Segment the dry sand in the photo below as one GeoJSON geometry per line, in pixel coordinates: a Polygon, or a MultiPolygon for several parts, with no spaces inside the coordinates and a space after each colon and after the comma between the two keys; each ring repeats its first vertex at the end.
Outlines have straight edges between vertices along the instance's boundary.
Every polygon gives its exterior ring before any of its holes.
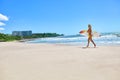
{"type": "Polygon", "coordinates": [[[1,41],[0,46],[0,80],[120,80],[120,46],[100,46],[96,48],[83,48],[80,46],[72,46],[62,45],[42,44],[32,44],[13,42],[9,42],[3,43],[1,41]]]}

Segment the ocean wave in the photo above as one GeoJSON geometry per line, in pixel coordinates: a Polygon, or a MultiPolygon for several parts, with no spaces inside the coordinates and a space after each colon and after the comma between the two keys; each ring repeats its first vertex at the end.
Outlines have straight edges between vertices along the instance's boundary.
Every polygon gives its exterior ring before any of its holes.
{"type": "MultiPolygon", "coordinates": [[[[87,42],[87,37],[85,37],[77,35],[75,36],[76,35],[72,36],[74,35],[70,36],[63,36],[59,37],[45,38],[41,38],[31,41],[27,42],[30,43],[57,43],[68,44],[72,44],[70,43],[75,44],[77,43],[78,45],[78,43],[81,44],[86,44],[87,42]]],[[[109,44],[115,44],[120,45],[120,37],[119,37],[115,34],[101,34],[101,36],[99,37],[93,37],[93,39],[97,45],[98,44],[101,45],[102,44],[106,44],[104,45],[109,44]]]]}
{"type": "Polygon", "coordinates": [[[100,38],[117,38],[117,36],[115,35],[102,35],[104,36],[100,36],[100,38]]]}
{"type": "Polygon", "coordinates": [[[106,37],[120,37],[120,33],[118,32],[114,33],[101,33],[101,36],[106,37]]]}

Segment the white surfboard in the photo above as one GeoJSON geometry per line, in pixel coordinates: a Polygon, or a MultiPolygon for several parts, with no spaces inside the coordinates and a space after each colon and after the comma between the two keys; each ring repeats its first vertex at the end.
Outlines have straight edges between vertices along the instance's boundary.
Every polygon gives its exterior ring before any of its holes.
{"type": "MultiPolygon", "coordinates": [[[[100,33],[96,32],[97,31],[92,31],[92,36],[95,37],[100,37],[100,33]]],[[[81,30],[79,33],[82,35],[87,36],[88,36],[87,30],[81,30]]]]}

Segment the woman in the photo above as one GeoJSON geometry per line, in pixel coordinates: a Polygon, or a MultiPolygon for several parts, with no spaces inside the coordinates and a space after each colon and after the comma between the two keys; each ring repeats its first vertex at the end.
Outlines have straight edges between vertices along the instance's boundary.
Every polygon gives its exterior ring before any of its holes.
{"type": "Polygon", "coordinates": [[[92,39],[92,28],[90,24],[88,24],[88,31],[87,29],[88,37],[88,42],[87,47],[89,47],[90,40],[94,45],[95,48],[96,46],[96,45],[92,39]]]}

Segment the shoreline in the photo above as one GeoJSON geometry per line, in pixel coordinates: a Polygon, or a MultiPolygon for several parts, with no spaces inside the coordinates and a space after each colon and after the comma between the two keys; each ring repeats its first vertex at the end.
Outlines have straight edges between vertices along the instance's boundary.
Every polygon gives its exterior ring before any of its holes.
{"type": "MultiPolygon", "coordinates": [[[[83,44],[77,43],[79,44],[73,43],[44,43],[40,42],[42,43],[37,43],[24,41],[23,43],[32,44],[45,44],[56,45],[60,45],[73,46],[79,46],[83,47],[87,45],[87,43],[85,44],[84,42],[83,44]]],[[[120,47],[120,44],[97,44],[97,46],[116,46],[120,47]]],[[[94,47],[93,46],[90,42],[90,47],[94,47]]]]}
{"type": "MultiPolygon", "coordinates": [[[[51,45],[51,46],[56,46],[57,45],[57,46],[73,46],[73,47],[81,47],[82,48],[86,47],[86,44],[85,45],[77,44],[77,45],[76,44],[70,44],[68,43],[68,44],[64,44],[64,43],[30,43],[26,41],[31,41],[31,39],[28,39],[26,40],[26,39],[22,41],[16,40],[16,41],[9,41],[9,42],[0,42],[0,43],[3,43],[3,44],[14,44],[15,43],[15,44],[23,44],[24,45],[25,44],[25,45],[51,45]]],[[[97,47],[120,47],[120,45],[118,44],[116,45],[115,44],[112,45],[112,44],[111,45],[98,45],[96,46],[96,49],[97,47]]],[[[90,46],[88,48],[94,48],[94,46],[91,43],[90,46]]],[[[32,39],[33,40],[33,39],[32,39]]]]}

